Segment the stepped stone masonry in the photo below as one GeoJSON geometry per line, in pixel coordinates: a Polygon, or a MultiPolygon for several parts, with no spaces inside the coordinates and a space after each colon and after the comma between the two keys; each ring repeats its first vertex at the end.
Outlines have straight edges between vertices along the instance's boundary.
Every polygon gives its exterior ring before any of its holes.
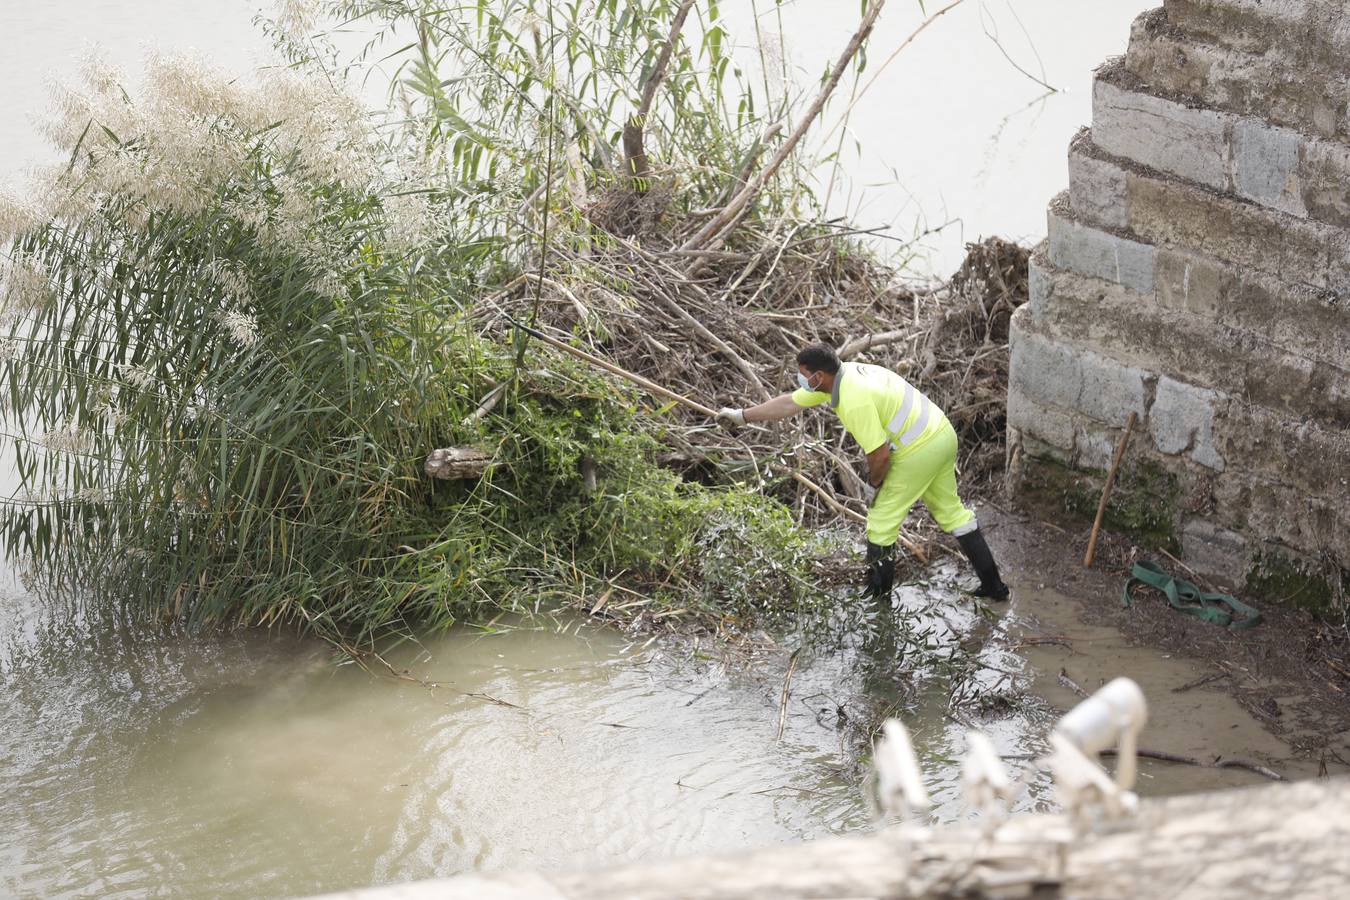
{"type": "Polygon", "coordinates": [[[1049,204],[1047,241],[1032,255],[1029,301],[1013,317],[1008,408],[1010,485],[1015,492],[1091,515],[1127,416],[1139,416],[1106,521],[1178,556],[1196,571],[1265,599],[1329,612],[1345,606],[1350,584],[1350,3],[1325,0],[1171,0],[1135,21],[1127,54],[1100,67],[1094,84],[1092,126],[1073,138],[1068,153],[1069,190],[1049,204]]]}

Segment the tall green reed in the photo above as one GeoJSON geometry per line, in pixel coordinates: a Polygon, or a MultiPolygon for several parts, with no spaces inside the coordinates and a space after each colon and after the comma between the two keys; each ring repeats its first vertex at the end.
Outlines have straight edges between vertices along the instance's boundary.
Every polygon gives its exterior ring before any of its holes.
{"type": "Polygon", "coordinates": [[[633,396],[562,360],[532,357],[518,370],[510,348],[478,335],[471,309],[484,284],[518,267],[499,200],[491,200],[492,160],[449,139],[451,167],[428,144],[382,136],[335,73],[304,64],[267,71],[256,84],[229,79],[198,59],[150,57],[144,94],[133,95],[123,74],[93,59],[79,85],[61,92],[49,133],[70,161],[42,175],[35,198],[0,202],[1,241],[14,238],[4,263],[0,369],[3,421],[22,483],[22,493],[0,508],[0,529],[7,552],[28,558],[47,580],[78,584],[87,596],[206,624],[297,622],[334,639],[367,638],[414,623],[435,625],[594,592],[617,579],[709,613],[782,606],[803,596],[799,572],[808,553],[785,510],[769,501],[691,486],[655,464],[654,413],[633,396]],[[426,452],[450,444],[476,444],[496,454],[499,465],[479,482],[433,483],[420,473],[426,452]],[[484,393],[509,380],[509,399],[485,416],[473,415],[484,393]],[[598,492],[587,493],[580,473],[582,456],[601,473],[598,492]]]}

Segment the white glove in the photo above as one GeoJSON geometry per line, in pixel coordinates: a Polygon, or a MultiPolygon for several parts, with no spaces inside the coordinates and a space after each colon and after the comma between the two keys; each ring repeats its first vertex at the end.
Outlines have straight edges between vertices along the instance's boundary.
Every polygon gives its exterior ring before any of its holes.
{"type": "Polygon", "coordinates": [[[733,431],[746,425],[746,421],[743,409],[736,408],[724,407],[717,412],[715,419],[717,424],[727,430],[733,431]]]}
{"type": "Polygon", "coordinates": [[[877,489],[869,483],[864,483],[862,487],[863,500],[868,507],[872,506],[877,494],[877,489]]]}

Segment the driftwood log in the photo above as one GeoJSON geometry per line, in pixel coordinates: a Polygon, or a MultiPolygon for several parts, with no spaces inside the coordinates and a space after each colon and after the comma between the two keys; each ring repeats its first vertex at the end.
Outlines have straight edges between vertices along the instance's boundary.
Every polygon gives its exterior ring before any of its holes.
{"type": "Polygon", "coordinates": [[[438,479],[456,480],[478,478],[492,466],[492,456],[475,448],[442,448],[431,451],[426,460],[424,470],[427,475],[438,479]]]}
{"type": "Polygon", "coordinates": [[[575,900],[632,900],[883,897],[890,898],[1004,898],[1033,896],[1104,899],[1150,897],[1192,900],[1247,900],[1346,896],[1350,876],[1350,777],[1142,800],[1138,814],[1122,824],[1070,841],[1061,871],[1044,839],[1068,833],[1068,818],[1057,814],[1020,814],[1002,826],[991,842],[970,824],[836,838],[733,855],[680,860],[588,873],[467,876],[330,895],[326,900],[575,900]]]}

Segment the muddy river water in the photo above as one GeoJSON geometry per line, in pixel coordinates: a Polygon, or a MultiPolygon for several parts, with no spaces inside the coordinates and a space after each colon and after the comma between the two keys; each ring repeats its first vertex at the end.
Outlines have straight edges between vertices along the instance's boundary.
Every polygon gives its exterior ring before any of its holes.
{"type": "MultiPolygon", "coordinates": [[[[1065,661],[1088,689],[1121,672],[1138,677],[1153,703],[1151,728],[1172,752],[1212,756],[1220,732],[1224,751],[1280,757],[1288,752],[1224,694],[1170,691],[1203,670],[1124,643],[1118,634],[1077,624],[1073,601],[1023,582],[1011,609],[991,628],[950,585],[954,570],[944,568],[932,582],[900,588],[894,612],[943,637],[975,635],[978,686],[1028,688],[1013,707],[947,709],[949,686],[938,678],[916,693],[898,689],[919,678],[865,623],[805,647],[783,704],[787,649],[767,642],[750,658],[694,652],[688,642],[631,638],[612,628],[564,619],[487,631],[467,628],[393,649],[385,658],[414,681],[337,663],[325,646],[312,640],[259,632],[190,636],[9,598],[0,675],[0,896],[280,897],[478,870],[591,866],[764,845],[871,827],[858,755],[859,719],[903,695],[901,714],[913,730],[941,821],[962,817],[958,769],[968,723],[980,725],[1030,784],[1020,808],[1052,804],[1049,784],[1030,762],[1056,715],[1077,700],[1055,678],[1065,661]],[[1072,640],[1072,647],[1037,642],[1048,636],[1072,640]]],[[[1160,794],[1255,782],[1250,772],[1144,764],[1141,793],[1160,794]]]]}

